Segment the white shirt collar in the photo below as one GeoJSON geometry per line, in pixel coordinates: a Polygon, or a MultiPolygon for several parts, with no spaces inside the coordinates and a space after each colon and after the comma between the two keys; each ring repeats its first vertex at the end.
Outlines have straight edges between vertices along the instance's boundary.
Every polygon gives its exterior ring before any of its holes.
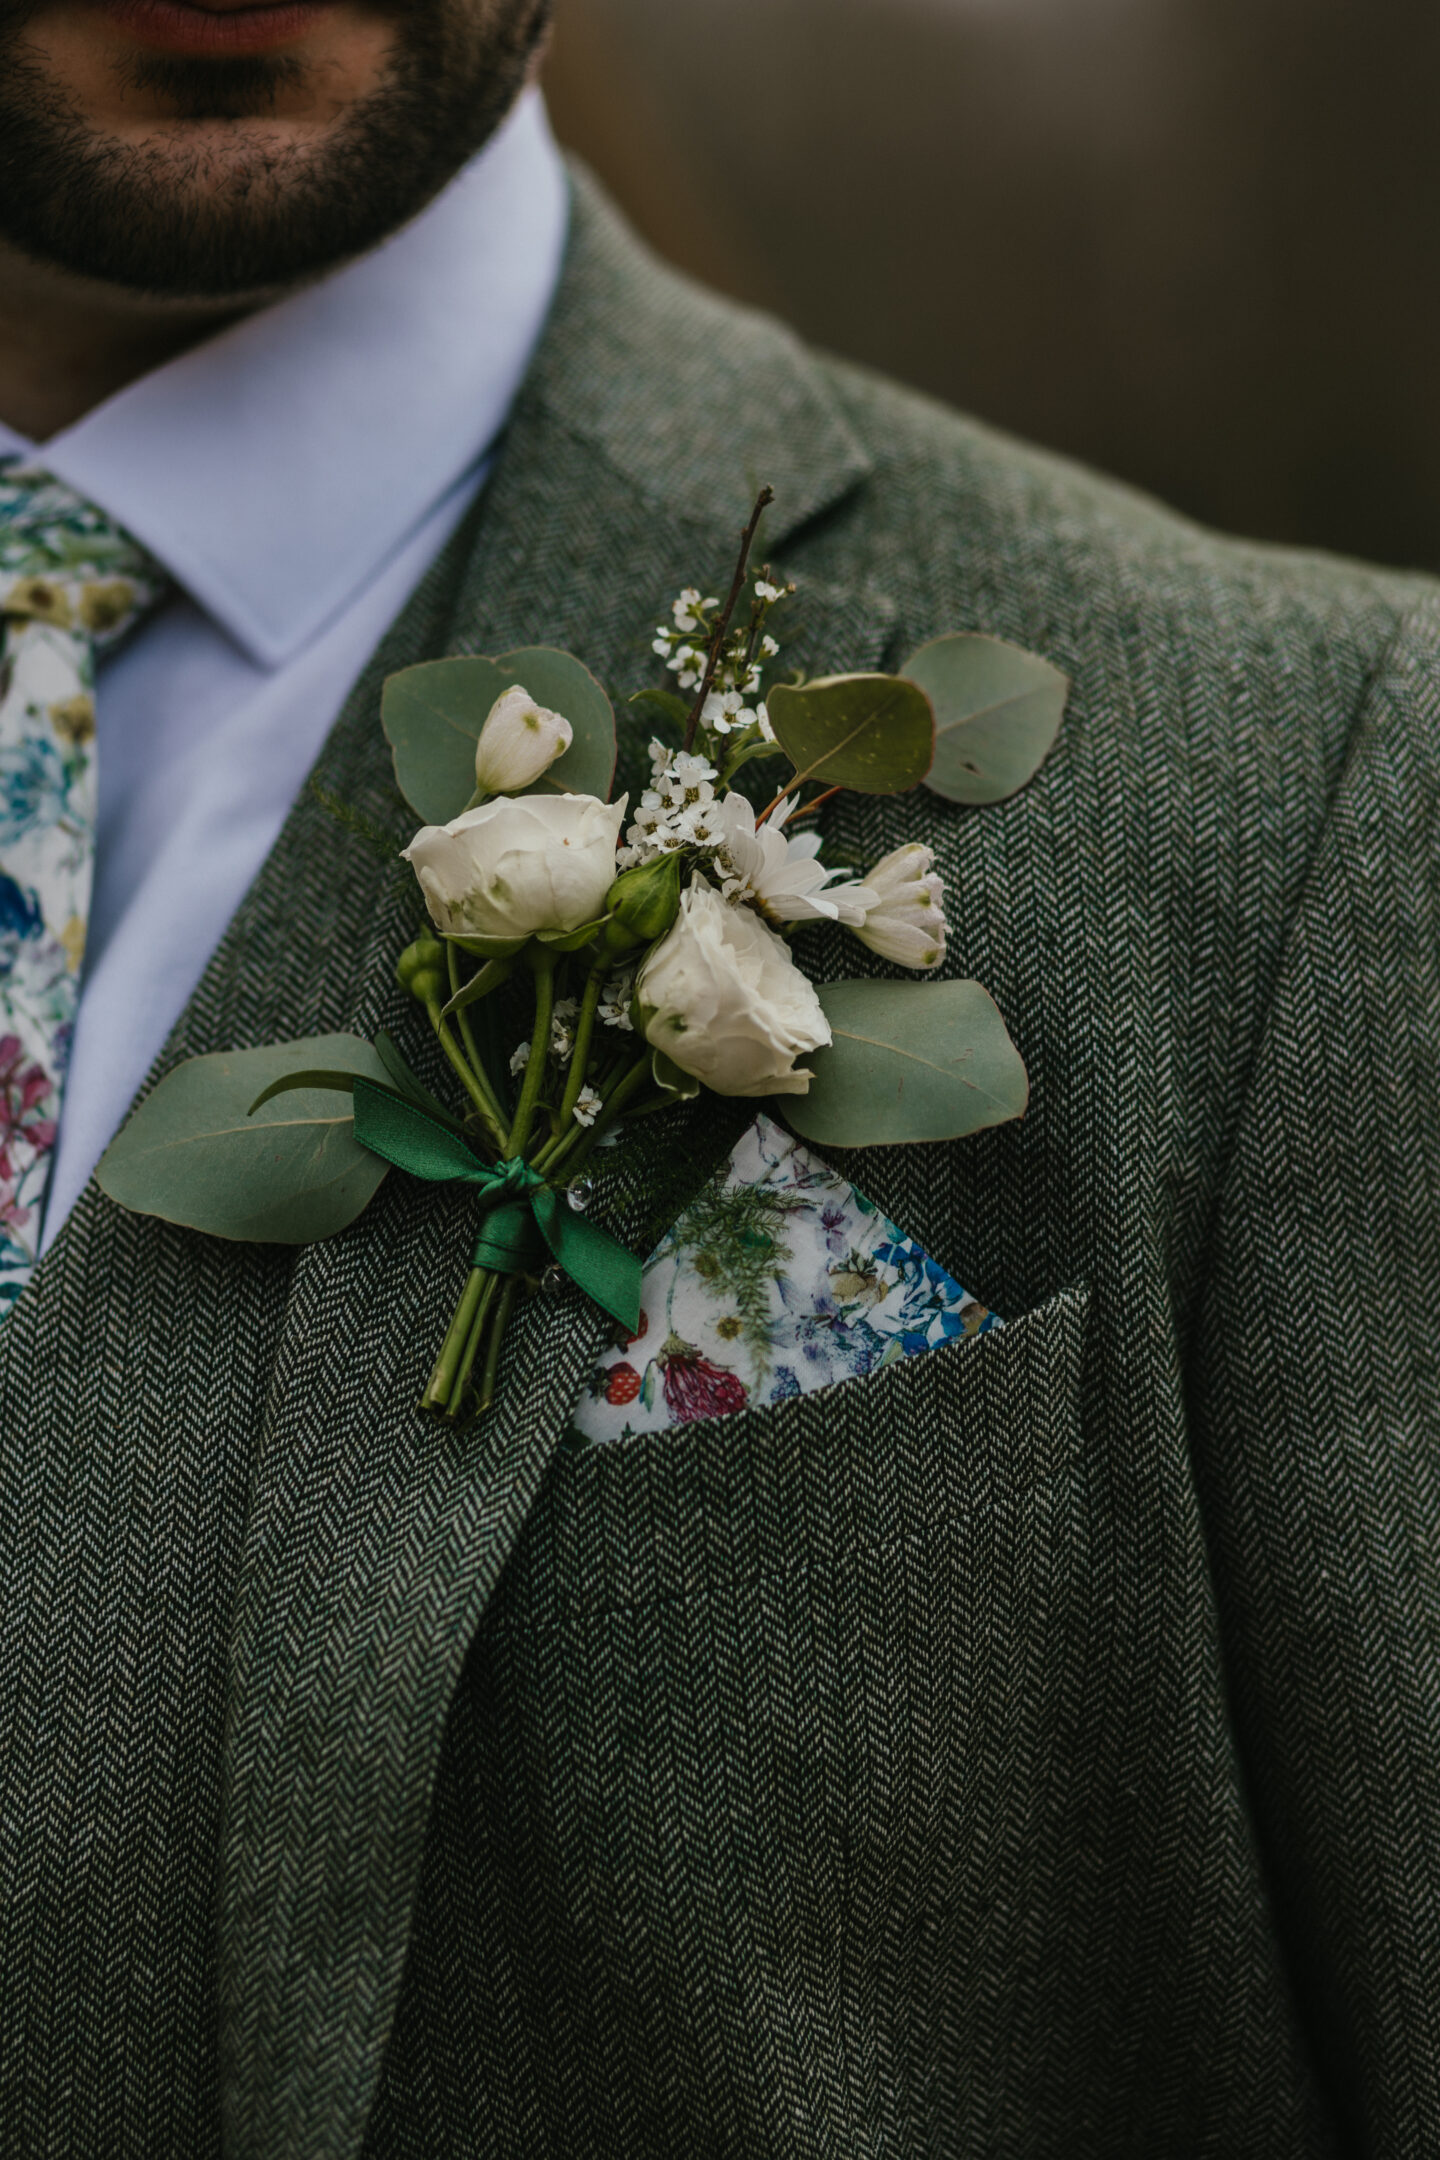
{"type": "Polygon", "coordinates": [[[21,449],[134,532],[202,607],[258,662],[274,667],[311,642],[492,445],[525,374],[556,289],[568,230],[568,186],[538,92],[531,91],[484,149],[416,220],[371,253],[136,381],[36,450],[0,425],[0,449],[21,449]]]}

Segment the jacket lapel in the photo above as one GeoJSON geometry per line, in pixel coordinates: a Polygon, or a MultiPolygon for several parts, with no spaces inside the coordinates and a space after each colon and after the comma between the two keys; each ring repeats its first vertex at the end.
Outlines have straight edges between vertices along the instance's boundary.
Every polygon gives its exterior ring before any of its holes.
{"type": "MultiPolygon", "coordinates": [[[[604,1330],[603,1319],[570,1289],[520,1308],[492,1417],[459,1434],[420,1418],[413,1405],[467,1263],[466,1201],[395,1176],[349,1233],[296,1256],[214,1245],[119,1213],[92,1187],[0,1339],[0,1398],[54,1499],[83,1455],[94,1504],[66,1532],[81,1543],[102,1517],[109,1537],[101,1605],[133,1600],[140,1544],[134,1518],[158,1443],[208,1501],[167,1535],[211,1540],[203,1595],[194,1595],[191,1552],[144,1555],[206,1680],[187,1750],[201,1787],[191,1895],[211,1888],[219,1906],[220,2082],[228,2150],[240,2156],[357,2151],[398,1990],[444,1718],[469,1644],[525,1520],[604,1330]],[[200,1883],[214,1827],[221,1812],[219,1884],[200,1883]],[[223,1721],[223,1782],[213,1794],[203,1764],[219,1756],[223,1721]]],[[[581,183],[570,259],[553,320],[484,502],[366,672],[320,761],[324,789],[386,828],[403,825],[378,724],[378,684],[393,667],[443,651],[499,651],[540,640],[574,648],[621,694],[654,678],[646,626],[682,581],[724,573],[759,478],[778,488],[770,549],[861,481],[866,465],[829,395],[783,332],[759,321],[746,331],[650,264],[581,183]]],[[[337,1028],[390,1028],[421,1058],[425,1047],[392,977],[414,904],[389,870],[304,797],[179,1025],[162,1065],[202,1051],[337,1028]]],[[[886,599],[815,585],[802,591],[788,648],[799,662],[878,665],[894,620],[886,599]]],[[[116,1805],[142,1815],[174,1765],[132,1746],[116,1805]]]]}

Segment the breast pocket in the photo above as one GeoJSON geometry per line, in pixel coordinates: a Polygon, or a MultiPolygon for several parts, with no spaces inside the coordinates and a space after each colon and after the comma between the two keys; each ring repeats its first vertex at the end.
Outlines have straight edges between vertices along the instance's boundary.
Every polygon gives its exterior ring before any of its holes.
{"type": "Polygon", "coordinates": [[[766,1589],[821,1594],[827,1581],[879,1569],[890,1580],[900,1555],[978,1533],[991,1517],[1022,1530],[1072,1462],[1079,1435],[1079,1376],[1089,1311],[1089,1292],[1069,1290],[1000,1331],[955,1342],[815,1393],[618,1442],[567,1449],[494,1616],[496,1627],[565,1626],[650,1604],[720,1599],[738,1610],[766,1589]]]}
{"type": "Polygon", "coordinates": [[[1042,1735],[1055,1733],[1088,1628],[1088,1586],[1080,1405],[1090,1300],[1085,1288],[1064,1293],[997,1333],[939,1349],[817,1394],[632,1441],[572,1450],[557,1464],[477,1641],[451,1746],[453,1812],[485,1899],[486,1965],[504,1973],[503,1998],[552,2076],[554,2034],[583,2029],[595,2038],[569,2100],[565,2149],[607,2151],[769,2151],[786,2110],[874,2113],[854,2083],[878,2077],[892,2041],[903,2049],[884,2076],[929,2075],[909,2050],[959,1970],[983,1971],[989,1942],[1012,1964],[1014,1914],[1005,1899],[1042,1777],[1042,1735]]]}

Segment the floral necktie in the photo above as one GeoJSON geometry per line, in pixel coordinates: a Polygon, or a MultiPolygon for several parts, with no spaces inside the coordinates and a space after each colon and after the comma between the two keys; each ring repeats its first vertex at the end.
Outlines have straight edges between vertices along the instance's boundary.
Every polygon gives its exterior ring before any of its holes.
{"type": "Polygon", "coordinates": [[[5,632],[0,674],[0,1318],[6,1314],[33,1271],[78,997],[91,894],[96,823],[95,660],[166,596],[167,576],[139,544],[96,509],[38,467],[0,460],[0,612],[5,632]]]}

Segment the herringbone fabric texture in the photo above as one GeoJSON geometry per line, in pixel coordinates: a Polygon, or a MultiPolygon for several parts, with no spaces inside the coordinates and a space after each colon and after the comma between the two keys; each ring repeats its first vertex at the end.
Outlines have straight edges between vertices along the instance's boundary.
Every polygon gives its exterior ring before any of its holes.
{"type": "MultiPolygon", "coordinates": [[[[582,187],[566,284],[489,494],[362,682],[321,763],[324,788],[394,822],[375,700],[383,672],[427,652],[571,645],[621,694],[650,679],[653,610],[683,580],[722,576],[755,481],[780,491],[770,550],[801,588],[786,652],[810,667],[890,664],[937,630],[980,627],[1047,653],[1076,683],[1060,745],[1036,784],[1002,808],[842,804],[836,834],[871,853],[924,829],[953,892],[953,969],[991,987],[1032,1069],[1030,1116],[958,1147],[854,1156],[839,1165],[1011,1325],[817,1397],[603,1450],[565,1444],[564,1424],[600,1328],[570,1293],[534,1302],[516,1328],[494,1422],[458,1437],[419,1420],[413,1402],[465,1259],[464,1203],[394,1180],[350,1233],[300,1256],[217,1247],[86,1197],[0,1335],[3,1801],[0,1807],[0,2150],[28,2155],[450,2156],[897,2155],[1421,2155],[1440,2148],[1438,1349],[1429,1316],[1440,1193],[1439,598],[1430,584],[1220,543],[1138,500],[841,368],[659,272],[582,187]]],[[[385,1021],[422,1048],[389,974],[410,902],[388,873],[307,798],[234,925],[165,1056],[385,1021]]],[[[729,1143],[726,1115],[697,1112],[653,1163],[616,1169],[611,1205],[636,1244],[729,1143]]],[[[831,973],[858,957],[817,935],[831,973]]]]}

